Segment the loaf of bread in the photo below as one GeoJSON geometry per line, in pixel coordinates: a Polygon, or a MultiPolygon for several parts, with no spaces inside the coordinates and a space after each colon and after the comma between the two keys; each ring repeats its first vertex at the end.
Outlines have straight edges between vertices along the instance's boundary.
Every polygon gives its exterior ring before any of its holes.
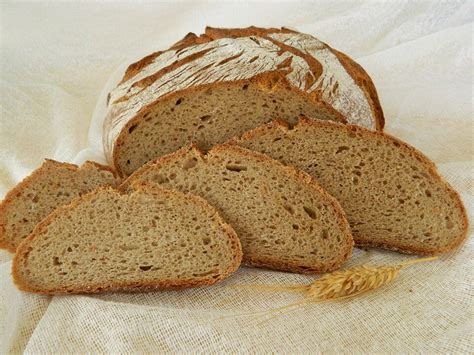
{"type": "Polygon", "coordinates": [[[124,189],[132,182],[155,182],[165,187],[196,194],[204,198],[217,208],[221,215],[234,229],[241,240],[244,256],[244,262],[248,265],[306,273],[326,272],[337,268],[351,255],[353,243],[349,226],[337,201],[328,194],[308,175],[293,168],[288,167],[260,153],[254,152],[235,146],[217,145],[206,154],[193,145],[149,163],[130,176],[119,188],[124,189]]]}
{"type": "Polygon", "coordinates": [[[380,247],[408,253],[427,254],[436,254],[450,251],[459,245],[466,237],[468,223],[465,210],[459,196],[438,173],[434,164],[416,149],[397,139],[381,132],[376,132],[355,126],[302,118],[295,127],[289,129],[286,123],[277,121],[257,128],[245,134],[239,139],[234,139],[231,143],[266,154],[286,164],[293,165],[309,173],[333,196],[339,201],[345,212],[350,223],[354,239],[357,245],[380,247]]]}
{"type": "Polygon", "coordinates": [[[110,92],[104,126],[104,147],[110,163],[123,175],[129,175],[147,161],[174,151],[191,142],[205,149],[275,118],[295,123],[300,114],[359,125],[372,129],[382,130],[384,123],[383,115],[374,85],[365,71],[351,59],[312,36],[287,29],[266,29],[251,27],[243,29],[226,29],[206,28],[205,34],[198,36],[191,33],[167,50],[154,53],[129,66],[122,80],[115,89],[110,92]]]}
{"type": "Polygon", "coordinates": [[[17,247],[33,230],[36,225],[50,213],[58,207],[66,204],[79,195],[90,192],[103,185],[117,185],[121,181],[110,168],[90,161],[83,164],[80,168],[72,164],[63,163],[47,159],[42,165],[11,190],[0,204],[0,246],[14,253],[17,247]]]}
{"type": "Polygon", "coordinates": [[[181,288],[212,284],[225,278],[237,269],[241,262],[242,252],[239,240],[233,229],[225,223],[214,208],[201,198],[144,184],[133,185],[128,193],[120,193],[111,187],[104,187],[75,199],[68,205],[59,208],[40,223],[31,235],[19,246],[13,262],[13,279],[21,290],[49,294],[72,293],[91,293],[116,290],[139,291],[166,288],[181,288]]]}

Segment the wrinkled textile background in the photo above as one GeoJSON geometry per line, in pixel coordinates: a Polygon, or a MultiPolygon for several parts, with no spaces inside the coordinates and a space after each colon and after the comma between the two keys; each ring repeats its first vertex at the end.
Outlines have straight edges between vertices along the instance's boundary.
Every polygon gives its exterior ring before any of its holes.
{"type": "MultiPolygon", "coordinates": [[[[0,197],[41,163],[44,157],[79,163],[87,159],[104,160],[101,144],[101,121],[105,95],[123,63],[168,46],[190,31],[201,33],[205,25],[226,27],[249,26],[285,26],[313,34],[354,58],[366,68],[376,84],[387,119],[386,131],[403,139],[421,150],[438,164],[440,171],[461,194],[472,222],[474,194],[473,186],[472,37],[474,11],[472,2],[327,2],[312,3],[186,3],[164,4],[65,3],[1,4],[1,56],[0,197]]],[[[189,351],[238,352],[473,352],[473,239],[472,234],[458,251],[429,264],[419,264],[403,271],[396,283],[350,301],[307,305],[274,317],[258,315],[258,311],[279,307],[299,300],[298,295],[251,290],[228,286],[250,283],[285,284],[309,282],[315,277],[244,268],[223,283],[212,287],[184,291],[88,296],[49,297],[21,293],[15,289],[10,276],[11,255],[0,252],[0,352],[54,353],[91,352],[181,352],[189,351]]],[[[377,250],[366,252],[358,250],[347,266],[363,263],[395,263],[412,257],[377,250]]]]}

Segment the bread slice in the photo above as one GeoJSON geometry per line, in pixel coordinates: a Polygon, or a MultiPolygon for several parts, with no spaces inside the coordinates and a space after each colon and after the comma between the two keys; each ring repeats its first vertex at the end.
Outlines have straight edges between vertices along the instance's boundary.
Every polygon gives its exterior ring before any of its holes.
{"type": "Polygon", "coordinates": [[[70,204],[58,209],[41,222],[31,235],[20,245],[13,261],[13,273],[14,281],[20,289],[31,292],[51,294],[70,293],[91,293],[116,290],[136,291],[167,288],[181,288],[212,284],[227,277],[239,267],[242,256],[240,243],[233,229],[223,221],[215,209],[199,197],[144,184],[133,185],[129,193],[123,194],[110,187],[102,188],[76,199],[70,204]]]}
{"type": "Polygon", "coordinates": [[[204,198],[217,208],[223,217],[236,231],[241,241],[244,255],[244,262],[248,265],[298,272],[324,272],[338,268],[351,254],[353,243],[349,226],[337,201],[328,194],[309,176],[293,168],[287,167],[264,155],[234,146],[217,145],[205,155],[193,144],[144,166],[129,177],[121,186],[123,190],[132,182],[155,182],[165,187],[196,194],[204,198]]]}
{"type": "Polygon", "coordinates": [[[68,203],[77,196],[91,191],[102,185],[116,185],[121,181],[110,168],[90,161],[83,164],[80,168],[76,165],[58,162],[53,160],[46,159],[44,163],[29,176],[8,192],[5,198],[0,204],[0,247],[14,252],[21,241],[27,237],[41,220],[58,207],[68,203]]]}
{"type": "Polygon", "coordinates": [[[436,254],[450,251],[459,245],[466,236],[468,223],[465,210],[459,196],[438,173],[434,164],[420,152],[400,140],[383,133],[371,131],[359,127],[302,118],[298,124],[291,129],[283,122],[274,122],[244,134],[240,139],[235,139],[233,143],[249,149],[265,153],[283,163],[293,165],[309,173],[333,196],[339,201],[348,218],[356,244],[366,246],[382,247],[407,253],[428,254],[436,254]]]}
{"type": "Polygon", "coordinates": [[[368,74],[353,60],[312,36],[287,29],[265,29],[254,27],[242,29],[217,29],[208,27],[203,35],[188,34],[184,39],[167,50],[154,53],[131,65],[116,88],[110,93],[104,127],[104,146],[109,160],[122,175],[129,175],[147,161],[174,151],[193,141],[204,150],[266,122],[275,116],[294,124],[300,114],[361,125],[373,129],[383,129],[384,119],[375,88],[368,74]]]}

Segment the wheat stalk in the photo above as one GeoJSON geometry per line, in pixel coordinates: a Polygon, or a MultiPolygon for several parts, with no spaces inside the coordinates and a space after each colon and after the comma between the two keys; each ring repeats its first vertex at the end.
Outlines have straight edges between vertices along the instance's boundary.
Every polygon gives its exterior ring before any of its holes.
{"type": "MultiPolygon", "coordinates": [[[[312,302],[321,302],[341,300],[359,295],[381,287],[393,281],[402,269],[414,264],[436,260],[437,256],[406,261],[394,266],[385,265],[381,266],[362,265],[325,274],[318,279],[307,285],[290,285],[286,286],[276,285],[239,285],[233,286],[239,288],[250,288],[268,291],[278,291],[297,292],[304,293],[305,297],[300,301],[281,307],[259,312],[251,312],[238,315],[238,316],[251,315],[255,316],[284,311],[296,307],[312,302]]],[[[218,319],[227,318],[235,316],[229,316],[219,317],[218,319]]]]}
{"type": "Polygon", "coordinates": [[[293,285],[289,286],[269,285],[239,285],[241,286],[273,291],[279,290],[293,292],[302,292],[306,294],[306,299],[312,301],[322,301],[342,299],[355,296],[381,287],[393,281],[398,275],[401,269],[412,265],[418,263],[430,261],[437,259],[437,257],[430,257],[404,262],[394,266],[374,266],[366,265],[358,266],[325,274],[321,277],[308,285],[293,285]]]}

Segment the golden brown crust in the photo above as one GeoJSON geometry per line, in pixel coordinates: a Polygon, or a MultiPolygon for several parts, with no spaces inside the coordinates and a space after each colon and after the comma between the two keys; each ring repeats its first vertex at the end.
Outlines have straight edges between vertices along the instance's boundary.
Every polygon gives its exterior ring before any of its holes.
{"type": "Polygon", "coordinates": [[[180,51],[185,48],[190,46],[199,44],[206,43],[212,40],[206,34],[202,34],[199,36],[191,32],[190,32],[182,39],[171,46],[170,49],[180,51]]]}
{"type": "Polygon", "coordinates": [[[15,253],[16,249],[14,245],[11,244],[9,240],[5,239],[5,225],[7,224],[6,217],[6,210],[11,203],[14,202],[15,198],[21,194],[25,188],[36,182],[36,180],[52,169],[59,168],[64,168],[74,172],[80,169],[86,168],[90,165],[95,167],[99,170],[106,171],[112,173],[115,178],[118,178],[116,171],[110,167],[91,161],[87,161],[80,167],[74,164],[64,162],[60,162],[46,158],[41,166],[33,171],[30,175],[26,177],[9,191],[0,203],[0,249],[5,249],[12,253],[15,253]]]}
{"type": "Polygon", "coordinates": [[[150,169],[156,166],[161,166],[165,164],[169,161],[177,160],[187,155],[190,150],[195,151],[201,158],[205,160],[217,152],[233,151],[243,156],[251,157],[258,161],[265,162],[269,162],[279,169],[283,170],[287,174],[303,184],[308,186],[318,194],[323,196],[331,205],[335,211],[340,225],[345,230],[346,244],[346,252],[336,261],[324,268],[308,268],[298,264],[267,257],[258,258],[250,258],[244,254],[243,262],[248,265],[256,266],[279,270],[302,273],[318,273],[335,270],[352,255],[353,241],[351,231],[343,210],[336,199],[330,195],[308,174],[291,166],[286,166],[264,154],[246,149],[232,144],[224,144],[216,145],[209,151],[205,154],[197,145],[191,144],[173,153],[161,157],[154,161],[149,162],[136,171],[123,182],[119,189],[124,190],[128,188],[134,181],[150,169]]]}
{"type": "Polygon", "coordinates": [[[99,170],[100,170],[112,173],[115,178],[120,179],[120,178],[116,170],[113,168],[107,165],[105,165],[92,161],[86,160],[79,168],[79,169],[83,169],[90,165],[95,167],[99,170]]]}
{"type": "Polygon", "coordinates": [[[153,60],[163,53],[162,51],[157,51],[143,58],[136,62],[131,64],[126,70],[124,76],[119,84],[121,84],[134,76],[141,70],[153,62],[153,60]]]}
{"type": "MultiPolygon", "coordinates": [[[[407,248],[395,242],[391,245],[372,242],[369,237],[356,241],[356,245],[374,247],[378,247],[410,254],[415,254],[432,255],[444,253],[453,250],[463,243],[467,236],[468,224],[467,213],[459,195],[439,173],[435,164],[420,151],[399,139],[384,132],[378,131],[372,131],[356,125],[341,124],[334,122],[311,119],[301,116],[295,128],[308,126],[311,127],[324,127],[337,130],[343,130],[347,132],[354,132],[368,136],[380,137],[403,150],[425,166],[431,175],[435,177],[448,192],[456,202],[461,213],[463,221],[463,233],[450,245],[443,248],[436,249],[424,248],[407,248]]],[[[286,122],[279,120],[274,121],[256,128],[245,133],[240,137],[235,137],[226,143],[239,145],[239,141],[244,141],[263,134],[268,130],[277,129],[288,131],[290,128],[286,122]]]]}
{"type": "Polygon", "coordinates": [[[12,274],[15,285],[21,290],[41,294],[95,293],[111,291],[150,291],[160,289],[177,289],[211,285],[224,279],[237,270],[241,263],[242,257],[242,252],[240,241],[232,227],[225,222],[214,208],[205,200],[198,196],[165,189],[155,184],[140,182],[141,183],[131,184],[132,190],[128,192],[132,194],[146,189],[151,189],[153,193],[163,194],[168,196],[175,195],[183,195],[187,200],[200,206],[204,209],[213,212],[218,224],[225,232],[231,241],[234,250],[233,261],[231,265],[221,274],[217,278],[208,279],[204,278],[200,279],[155,281],[121,282],[116,281],[105,284],[90,285],[85,287],[52,289],[38,289],[31,287],[22,279],[19,270],[21,264],[26,262],[30,246],[34,239],[41,237],[42,233],[55,218],[70,211],[85,201],[93,199],[100,192],[106,190],[110,190],[124,195],[124,191],[113,188],[109,186],[100,187],[94,191],[76,198],[67,205],[58,208],[42,221],[34,230],[19,246],[13,259],[12,268],[12,274]]]}
{"type": "Polygon", "coordinates": [[[205,30],[205,34],[213,40],[224,38],[235,38],[253,36],[265,36],[269,34],[276,33],[289,33],[296,32],[283,27],[281,28],[262,28],[254,26],[250,26],[246,28],[217,28],[206,26],[205,30]]]}

